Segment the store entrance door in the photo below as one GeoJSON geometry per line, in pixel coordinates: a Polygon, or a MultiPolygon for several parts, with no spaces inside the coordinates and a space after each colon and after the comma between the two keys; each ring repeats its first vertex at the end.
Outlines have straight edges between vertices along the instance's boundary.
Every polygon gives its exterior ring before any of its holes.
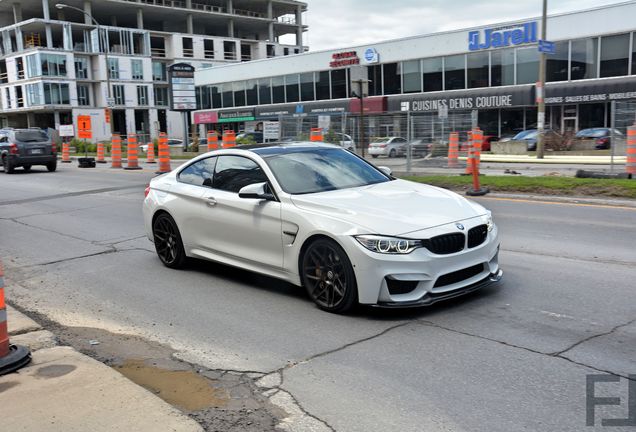
{"type": "Polygon", "coordinates": [[[575,133],[578,129],[578,105],[567,105],[563,107],[562,126],[561,124],[563,134],[571,134],[575,133]]]}

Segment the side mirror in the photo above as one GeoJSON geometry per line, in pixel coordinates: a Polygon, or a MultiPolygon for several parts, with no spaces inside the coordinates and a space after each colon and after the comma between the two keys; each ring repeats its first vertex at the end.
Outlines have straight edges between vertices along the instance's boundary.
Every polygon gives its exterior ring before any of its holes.
{"type": "Polygon", "coordinates": [[[269,192],[266,182],[247,185],[240,189],[239,194],[239,198],[248,199],[273,200],[275,199],[274,195],[269,192]]]}
{"type": "Polygon", "coordinates": [[[390,177],[392,177],[392,171],[389,167],[385,166],[378,166],[377,168],[385,174],[390,177]]]}

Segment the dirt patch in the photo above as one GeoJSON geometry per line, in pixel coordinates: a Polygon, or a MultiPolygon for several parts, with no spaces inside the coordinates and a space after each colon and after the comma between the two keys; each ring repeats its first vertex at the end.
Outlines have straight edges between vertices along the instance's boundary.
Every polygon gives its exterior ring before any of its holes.
{"type": "Polygon", "coordinates": [[[275,426],[288,414],[271,404],[254,382],[259,376],[252,374],[210,369],[187,363],[177,359],[172,355],[176,352],[168,346],[146,340],[138,336],[114,334],[101,329],[77,327],[64,327],[40,314],[15,307],[21,312],[29,316],[45,328],[55,334],[62,345],[67,345],[114,368],[132,381],[147,389],[193,418],[207,431],[238,432],[272,432],[281,430],[275,426]]]}

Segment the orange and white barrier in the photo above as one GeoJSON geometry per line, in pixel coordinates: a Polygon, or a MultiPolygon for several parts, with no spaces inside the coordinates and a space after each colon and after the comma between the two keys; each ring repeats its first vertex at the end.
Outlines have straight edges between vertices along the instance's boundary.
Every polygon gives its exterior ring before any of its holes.
{"type": "Polygon", "coordinates": [[[111,152],[111,168],[122,168],[122,157],[121,136],[118,134],[113,134],[111,142],[112,143],[111,152]]]}
{"type": "Polygon", "coordinates": [[[155,156],[155,149],[153,141],[148,143],[147,152],[146,163],[152,164],[156,163],[155,156]]]}
{"type": "Polygon", "coordinates": [[[130,170],[136,170],[143,169],[139,166],[138,159],[138,146],[136,134],[129,134],[127,138],[127,166],[123,169],[130,170]]]}
{"type": "Polygon", "coordinates": [[[228,131],[224,131],[222,139],[223,141],[223,148],[231,148],[236,146],[236,137],[235,132],[231,130],[226,130],[228,131]]]}
{"type": "Polygon", "coordinates": [[[459,134],[456,132],[451,132],[449,138],[448,161],[448,168],[454,168],[458,166],[459,144],[459,134]]]}
{"type": "Polygon", "coordinates": [[[14,371],[29,363],[31,359],[30,351],[25,347],[21,346],[11,345],[9,340],[7,314],[4,290],[4,271],[2,263],[0,261],[0,376],[14,371]]]}
{"type": "Polygon", "coordinates": [[[105,156],[105,146],[103,142],[98,142],[97,145],[97,155],[96,162],[99,163],[106,163],[105,156]]]}
{"type": "Polygon", "coordinates": [[[161,132],[159,136],[158,145],[158,151],[159,165],[157,173],[158,174],[166,173],[171,171],[170,156],[170,152],[168,144],[168,140],[167,136],[165,132],[161,132]]]}
{"type": "Polygon", "coordinates": [[[636,124],[627,128],[626,168],[626,172],[629,174],[636,175],[636,124]]]}
{"type": "Polygon", "coordinates": [[[310,137],[310,141],[313,142],[323,142],[324,140],[323,135],[322,128],[311,128],[310,137]]]}
{"type": "Polygon", "coordinates": [[[61,162],[65,163],[69,163],[71,162],[70,157],[70,143],[63,141],[62,146],[62,157],[61,162]]]}
{"type": "Polygon", "coordinates": [[[218,140],[217,133],[214,131],[209,131],[207,134],[207,152],[212,151],[217,149],[218,147],[218,140]]]}

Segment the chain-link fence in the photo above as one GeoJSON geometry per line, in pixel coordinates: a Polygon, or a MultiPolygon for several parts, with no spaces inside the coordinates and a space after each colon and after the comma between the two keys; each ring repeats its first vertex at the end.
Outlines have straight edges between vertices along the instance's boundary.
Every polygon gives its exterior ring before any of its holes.
{"type": "Polygon", "coordinates": [[[611,168],[614,172],[616,160],[621,160],[626,157],[627,141],[627,127],[636,125],[636,101],[616,101],[612,102],[611,113],[611,129],[610,142],[611,168]]]}

